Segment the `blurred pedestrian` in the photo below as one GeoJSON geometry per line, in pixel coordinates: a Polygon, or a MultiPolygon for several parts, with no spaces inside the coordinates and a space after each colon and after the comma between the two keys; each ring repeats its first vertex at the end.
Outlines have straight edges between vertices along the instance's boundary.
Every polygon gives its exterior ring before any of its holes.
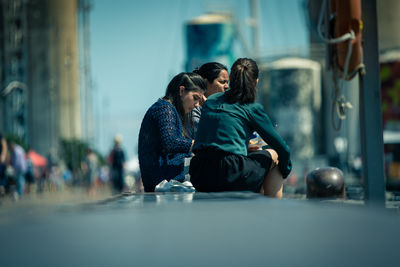
{"type": "Polygon", "coordinates": [[[25,174],[26,188],[25,192],[30,193],[32,190],[32,186],[35,182],[34,167],[33,162],[31,158],[27,157],[26,160],[26,170],[25,174]]]}
{"type": "Polygon", "coordinates": [[[174,179],[182,182],[185,178],[184,173],[184,160],[191,152],[191,148],[194,140],[188,136],[184,122],[185,115],[189,113],[196,107],[198,107],[200,102],[204,95],[206,84],[204,80],[200,75],[193,73],[180,73],[173,78],[168,85],[166,91],[165,96],[153,104],[147,111],[142,122],[139,134],[139,163],[144,189],[147,192],[152,192],[157,184],[164,180],[169,180],[174,179]]]}
{"type": "Polygon", "coordinates": [[[283,177],[287,177],[292,168],[289,148],[283,140],[275,130],[269,118],[261,104],[255,103],[259,71],[256,63],[253,59],[242,58],[235,61],[230,71],[230,89],[223,93],[217,93],[209,97],[203,106],[198,130],[193,150],[195,154],[191,161],[190,168],[191,181],[197,190],[205,192],[226,191],[250,191],[259,192],[272,197],[282,197],[283,177]],[[249,140],[255,130],[272,148],[248,152],[249,140]]]}
{"type": "Polygon", "coordinates": [[[7,154],[8,152],[7,147],[7,143],[2,133],[0,133],[0,196],[4,195],[6,190],[7,184],[6,172],[7,162],[7,154]]]}
{"type": "Polygon", "coordinates": [[[12,141],[10,142],[11,158],[11,165],[14,171],[14,175],[16,180],[17,188],[17,192],[20,197],[24,194],[25,186],[25,176],[27,167],[26,160],[26,155],[24,149],[19,145],[14,142],[16,141],[12,141]]]}
{"type": "Polygon", "coordinates": [[[117,135],[114,140],[114,146],[110,153],[109,152],[108,160],[111,166],[111,178],[114,190],[118,192],[119,193],[123,191],[124,187],[124,165],[126,160],[124,151],[121,146],[122,138],[120,135],[117,135]]]}
{"type": "Polygon", "coordinates": [[[83,172],[84,176],[84,184],[86,185],[89,195],[93,196],[96,192],[96,185],[98,177],[99,171],[99,164],[97,155],[94,152],[91,148],[88,148],[87,151],[86,155],[83,160],[81,164],[81,168],[83,172]]]}

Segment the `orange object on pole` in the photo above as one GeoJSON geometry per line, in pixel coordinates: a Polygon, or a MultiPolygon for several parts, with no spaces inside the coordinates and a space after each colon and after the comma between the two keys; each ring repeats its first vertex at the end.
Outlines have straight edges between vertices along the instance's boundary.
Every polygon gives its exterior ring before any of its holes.
{"type": "MultiPolygon", "coordinates": [[[[336,14],[335,33],[335,37],[341,36],[352,31],[354,32],[355,38],[352,42],[352,50],[351,56],[349,62],[348,68],[345,79],[347,80],[352,78],[355,74],[354,72],[362,66],[362,32],[363,24],[361,18],[361,0],[331,0],[331,11],[336,14]]],[[[336,44],[337,52],[337,63],[341,71],[344,72],[345,64],[349,46],[348,41],[336,44]]]]}

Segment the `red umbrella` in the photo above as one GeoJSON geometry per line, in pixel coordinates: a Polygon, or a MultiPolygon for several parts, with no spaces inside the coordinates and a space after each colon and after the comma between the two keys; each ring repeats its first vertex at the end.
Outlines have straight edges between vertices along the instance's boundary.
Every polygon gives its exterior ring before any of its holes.
{"type": "Polygon", "coordinates": [[[31,159],[34,166],[41,167],[43,167],[47,165],[47,159],[36,152],[32,150],[29,150],[27,157],[31,159]]]}

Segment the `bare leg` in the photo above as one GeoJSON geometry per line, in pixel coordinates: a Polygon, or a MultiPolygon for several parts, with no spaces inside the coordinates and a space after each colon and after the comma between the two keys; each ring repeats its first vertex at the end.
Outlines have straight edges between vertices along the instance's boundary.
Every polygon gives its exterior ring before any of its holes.
{"type": "Polygon", "coordinates": [[[280,198],[278,199],[282,198],[283,184],[284,180],[279,170],[276,166],[275,166],[271,168],[265,179],[262,188],[264,190],[261,190],[264,195],[271,197],[280,198]]]}
{"type": "Polygon", "coordinates": [[[279,164],[277,152],[271,149],[267,149],[267,151],[271,154],[272,160],[271,167],[268,173],[265,178],[262,188],[260,191],[260,193],[270,197],[281,198],[282,198],[283,184],[284,180],[282,176],[282,175],[277,167],[278,162],[279,164]]]}

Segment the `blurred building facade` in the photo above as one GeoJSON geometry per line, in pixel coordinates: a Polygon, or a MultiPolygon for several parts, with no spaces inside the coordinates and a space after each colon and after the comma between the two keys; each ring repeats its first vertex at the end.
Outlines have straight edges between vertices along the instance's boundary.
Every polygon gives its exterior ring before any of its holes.
{"type": "Polygon", "coordinates": [[[378,26],[378,31],[380,55],[380,65],[381,87],[383,130],[385,162],[386,185],[388,189],[400,190],[400,34],[396,31],[400,25],[400,19],[398,15],[400,11],[400,2],[393,0],[382,0],[377,2],[378,26]]]}
{"type": "Polygon", "coordinates": [[[261,65],[261,84],[262,94],[260,100],[278,131],[289,145],[294,156],[301,158],[310,158],[318,154],[322,136],[321,134],[322,128],[320,124],[321,92],[321,67],[319,63],[311,60],[293,57],[286,57],[261,65]]]}
{"type": "Polygon", "coordinates": [[[381,77],[382,108],[383,116],[383,129],[389,131],[400,132],[400,51],[400,36],[397,32],[398,27],[400,27],[400,19],[397,14],[400,10],[400,1],[392,0],[377,1],[377,8],[379,23],[378,27],[380,55],[381,77]]]}
{"type": "Polygon", "coordinates": [[[291,56],[287,56],[281,58],[264,62],[260,67],[260,80],[259,85],[260,93],[258,101],[263,105],[273,124],[276,130],[282,137],[290,148],[292,157],[293,169],[289,177],[288,185],[285,189],[290,191],[289,187],[294,186],[293,190],[300,190],[304,186],[302,177],[309,171],[317,166],[322,166],[326,165],[326,159],[320,156],[324,148],[324,128],[321,123],[322,117],[321,65],[316,61],[304,58],[291,56]]]}
{"type": "Polygon", "coordinates": [[[2,0],[0,4],[0,37],[1,94],[0,101],[0,131],[20,137],[31,147],[41,153],[47,154],[50,148],[58,149],[60,139],[82,139],[81,92],[80,80],[85,79],[88,72],[80,74],[81,59],[79,43],[79,20],[87,9],[81,9],[87,1],[71,0],[2,0]]]}

